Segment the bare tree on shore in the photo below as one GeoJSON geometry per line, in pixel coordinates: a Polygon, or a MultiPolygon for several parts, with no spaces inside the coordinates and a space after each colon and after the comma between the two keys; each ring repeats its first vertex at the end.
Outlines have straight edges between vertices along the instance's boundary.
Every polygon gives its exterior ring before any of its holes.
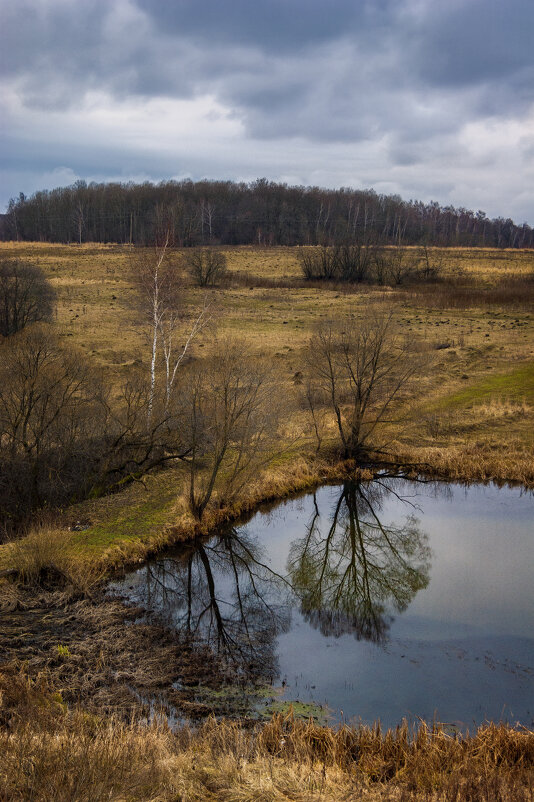
{"type": "Polygon", "coordinates": [[[272,380],[270,367],[262,360],[249,353],[243,343],[232,341],[219,343],[216,356],[191,371],[184,397],[184,424],[187,434],[189,469],[189,501],[191,510],[197,518],[201,519],[217,486],[221,503],[232,502],[243,488],[271,458],[274,452],[274,438],[278,424],[276,384],[272,380]]]}
{"type": "Polygon", "coordinates": [[[371,309],[361,315],[324,323],[316,331],[309,342],[307,359],[308,387],[307,397],[314,409],[321,404],[333,415],[344,457],[360,457],[369,449],[378,428],[387,423],[392,405],[407,388],[418,369],[420,361],[414,351],[413,346],[398,330],[391,310],[386,312],[371,309]]]}

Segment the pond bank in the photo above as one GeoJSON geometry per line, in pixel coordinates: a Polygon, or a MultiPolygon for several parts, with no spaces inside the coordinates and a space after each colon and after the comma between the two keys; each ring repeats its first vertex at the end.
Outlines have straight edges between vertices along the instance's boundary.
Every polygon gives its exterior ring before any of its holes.
{"type": "MultiPolygon", "coordinates": [[[[431,479],[464,483],[491,482],[534,488],[534,455],[526,449],[520,455],[517,449],[509,454],[478,448],[458,452],[454,449],[399,449],[395,459],[381,460],[359,468],[355,462],[298,455],[287,458],[281,464],[266,470],[250,484],[239,499],[228,505],[217,506],[217,497],[206,511],[200,525],[188,511],[183,465],[149,476],[143,484],[135,483],[118,494],[83,502],[65,510],[43,529],[54,530],[56,538],[61,542],[61,551],[84,572],[109,573],[136,565],[174,544],[209,535],[219,527],[252,513],[263,503],[275,503],[296,494],[307,492],[322,485],[340,482],[351,477],[369,480],[379,470],[403,473],[407,477],[421,476],[431,479]]],[[[0,570],[9,568],[8,549],[0,545],[0,570]]]]}
{"type": "Polygon", "coordinates": [[[270,723],[247,730],[234,723],[209,721],[196,730],[185,726],[172,731],[162,723],[149,726],[126,724],[111,717],[89,716],[82,710],[66,710],[44,680],[31,684],[22,675],[0,674],[0,782],[6,802],[30,798],[36,802],[70,802],[75,799],[113,799],[206,802],[218,800],[319,800],[333,802],[350,799],[443,802],[530,801],[534,766],[534,733],[489,724],[466,738],[453,738],[438,728],[430,731],[424,724],[411,733],[405,726],[395,732],[382,732],[379,727],[355,729],[344,727],[337,731],[293,719],[291,715],[274,717],[270,723]]]}
{"type": "MultiPolygon", "coordinates": [[[[164,513],[162,525],[151,531],[136,533],[134,520],[128,520],[128,530],[134,530],[132,536],[125,537],[126,527],[121,531],[121,520],[107,522],[105,516],[101,526],[106,544],[105,548],[94,547],[91,529],[81,533],[75,540],[78,554],[88,558],[103,571],[114,571],[132,566],[175,544],[196,538],[208,536],[222,525],[234,522],[252,513],[262,504],[281,501],[291,496],[310,491],[324,484],[333,484],[351,478],[364,480],[372,478],[379,470],[402,474],[408,478],[423,477],[444,482],[475,483],[494,482],[499,485],[520,485],[528,489],[534,489],[534,454],[525,448],[521,453],[516,450],[506,454],[475,447],[467,450],[443,449],[398,449],[398,454],[387,460],[379,458],[360,467],[354,460],[328,460],[323,458],[298,456],[281,466],[267,470],[247,487],[241,498],[231,504],[218,508],[214,505],[207,509],[200,525],[191,515],[183,498],[181,505],[164,513]]],[[[79,507],[81,516],[88,510],[92,518],[91,505],[84,504],[79,507]]],[[[159,481],[156,474],[152,479],[154,485],[159,481]]]]}
{"type": "MultiPolygon", "coordinates": [[[[202,726],[198,734],[186,728],[172,733],[165,728],[127,726],[124,721],[142,720],[155,710],[145,700],[156,699],[162,711],[177,710],[193,718],[211,713],[225,715],[225,698],[216,691],[232,681],[225,667],[208,653],[159,625],[138,620],[142,611],[105,598],[98,585],[91,586],[91,598],[63,579],[63,589],[20,587],[0,581],[0,594],[5,602],[0,647],[5,662],[0,668],[0,687],[25,689],[10,711],[9,693],[0,708],[0,737],[8,747],[0,753],[0,777],[8,777],[15,799],[24,798],[31,781],[14,768],[23,753],[33,766],[32,798],[40,799],[36,788],[58,776],[66,789],[78,776],[87,782],[87,760],[99,783],[104,774],[115,793],[129,794],[129,798],[146,798],[148,786],[161,799],[176,799],[177,788],[190,799],[215,799],[243,788],[272,789],[273,799],[322,787],[322,798],[334,800],[356,794],[372,799],[421,799],[424,792],[432,799],[527,799],[534,772],[534,733],[525,729],[518,733],[510,727],[487,727],[459,742],[445,733],[421,738],[352,731],[340,736],[331,728],[298,722],[290,715],[276,718],[268,725],[211,723],[202,726]],[[113,750],[112,766],[124,765],[119,777],[105,774],[101,756],[113,750]],[[198,681],[215,690],[199,703],[198,681]],[[67,779],[62,769],[66,759],[71,770],[67,779]],[[140,782],[145,790],[135,795],[140,782]]],[[[275,500],[283,485],[257,487],[254,505],[218,511],[195,536],[211,534],[217,526],[251,512],[262,502],[275,500]]],[[[354,475],[354,465],[336,465],[319,474],[294,477],[293,492],[311,490],[319,484],[335,483],[354,475]]],[[[102,565],[124,567],[133,554],[121,546],[102,565]]],[[[142,552],[166,547],[163,540],[143,543],[129,565],[143,559],[142,552]]],[[[164,535],[172,542],[184,541],[193,533],[184,528],[164,535]]]]}

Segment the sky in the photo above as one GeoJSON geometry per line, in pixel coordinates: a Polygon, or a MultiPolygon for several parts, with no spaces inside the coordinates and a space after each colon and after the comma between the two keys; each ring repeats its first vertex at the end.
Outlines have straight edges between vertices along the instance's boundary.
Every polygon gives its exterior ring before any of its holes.
{"type": "Polygon", "coordinates": [[[260,176],[290,184],[330,187],[374,188],[377,192],[472,209],[534,225],[534,0],[195,0],[0,0],[0,212],[11,197],[70,184],[76,181],[152,181],[208,178],[251,182],[260,176]]]}

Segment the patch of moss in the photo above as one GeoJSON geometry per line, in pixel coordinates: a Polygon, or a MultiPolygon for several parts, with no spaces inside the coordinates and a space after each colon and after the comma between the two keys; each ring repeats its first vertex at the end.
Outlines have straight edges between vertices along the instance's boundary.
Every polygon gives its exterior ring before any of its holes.
{"type": "Polygon", "coordinates": [[[234,685],[226,685],[219,688],[211,688],[204,686],[199,686],[195,695],[195,702],[210,707],[216,715],[222,715],[234,717],[241,717],[262,721],[271,719],[274,714],[291,715],[296,719],[309,720],[310,718],[320,725],[326,724],[330,717],[328,707],[319,704],[279,699],[284,689],[280,687],[253,685],[242,686],[234,685]]]}
{"type": "Polygon", "coordinates": [[[267,720],[271,718],[274,714],[291,715],[296,719],[313,720],[320,725],[325,725],[330,718],[329,710],[326,706],[313,703],[307,703],[299,701],[283,700],[277,700],[266,705],[261,711],[261,718],[267,720]]]}

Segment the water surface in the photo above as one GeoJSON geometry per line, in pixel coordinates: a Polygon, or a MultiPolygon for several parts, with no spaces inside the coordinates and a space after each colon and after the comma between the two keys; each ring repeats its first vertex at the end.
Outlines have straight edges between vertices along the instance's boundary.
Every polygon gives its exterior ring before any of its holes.
{"type": "Polygon", "coordinates": [[[178,549],[130,574],[117,587],[132,600],[163,617],[166,623],[189,633],[217,650],[244,677],[281,686],[283,698],[326,706],[333,721],[345,720],[380,721],[390,727],[404,718],[437,719],[465,729],[489,719],[534,724],[534,596],[532,574],[534,551],[534,497],[519,489],[420,483],[384,478],[378,481],[322,488],[315,493],[257,513],[246,525],[225,529],[209,541],[178,549]]]}

